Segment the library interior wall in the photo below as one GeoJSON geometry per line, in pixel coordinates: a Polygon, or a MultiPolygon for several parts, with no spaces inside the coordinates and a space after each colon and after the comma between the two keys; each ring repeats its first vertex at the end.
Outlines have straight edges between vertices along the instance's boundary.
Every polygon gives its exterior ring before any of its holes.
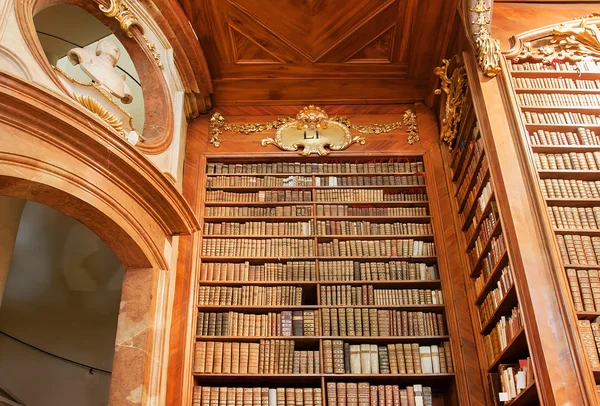
{"type": "MultiPolygon", "coordinates": [[[[0,330],[27,343],[56,355],[94,367],[110,371],[112,367],[118,313],[124,271],[117,258],[101,240],[81,223],[47,206],[29,201],[25,205],[17,237],[4,300],[0,309],[0,330]]],[[[107,405],[111,375],[96,371],[90,371],[42,353],[0,334],[0,386],[28,406],[89,405],[107,405]],[[33,381],[36,389],[31,390],[33,381]]]]}

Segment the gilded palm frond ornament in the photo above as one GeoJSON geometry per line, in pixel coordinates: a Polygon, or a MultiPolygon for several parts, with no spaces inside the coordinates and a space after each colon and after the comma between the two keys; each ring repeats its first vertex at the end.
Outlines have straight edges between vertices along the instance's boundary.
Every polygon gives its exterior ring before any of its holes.
{"type": "Polygon", "coordinates": [[[469,10],[477,15],[471,26],[473,32],[478,62],[483,72],[486,76],[493,77],[497,75],[501,70],[499,66],[499,60],[500,44],[498,40],[492,37],[489,29],[490,21],[487,17],[491,8],[487,5],[485,0],[477,0],[476,4],[472,7],[469,10]]]}
{"type": "Polygon", "coordinates": [[[542,45],[535,46],[530,42],[525,42],[520,52],[513,60],[516,62],[523,60],[528,60],[539,61],[546,64],[550,64],[559,61],[563,61],[576,62],[591,58],[600,58],[600,30],[597,24],[591,24],[587,19],[583,19],[578,26],[571,26],[563,24],[559,25],[552,30],[551,38],[542,45]]]}
{"type": "Polygon", "coordinates": [[[434,73],[439,76],[441,81],[440,88],[433,92],[438,95],[445,93],[446,97],[444,109],[442,115],[440,137],[442,141],[449,144],[450,149],[452,149],[453,142],[459,132],[464,113],[468,89],[466,72],[464,66],[455,68],[451,77],[448,77],[449,60],[444,59],[442,66],[435,68],[434,73]]]}
{"type": "Polygon", "coordinates": [[[405,128],[408,134],[407,143],[412,144],[419,141],[419,134],[416,114],[409,109],[404,113],[402,121],[382,124],[377,123],[368,125],[354,124],[346,117],[336,117],[330,118],[324,110],[318,107],[311,105],[302,109],[294,118],[290,117],[278,118],[272,121],[260,123],[240,124],[229,124],[219,112],[214,113],[209,122],[210,132],[209,142],[216,147],[220,147],[223,132],[250,134],[275,129],[275,135],[261,140],[262,146],[274,145],[283,150],[290,151],[299,151],[303,155],[309,155],[315,153],[322,155],[328,155],[330,151],[344,150],[353,144],[365,145],[366,139],[362,135],[352,136],[351,129],[361,134],[377,135],[405,128]]]}

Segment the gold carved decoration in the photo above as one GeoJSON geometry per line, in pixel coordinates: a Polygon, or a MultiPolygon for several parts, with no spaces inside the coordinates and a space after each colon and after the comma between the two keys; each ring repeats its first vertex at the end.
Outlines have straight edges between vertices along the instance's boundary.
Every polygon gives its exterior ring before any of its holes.
{"type": "Polygon", "coordinates": [[[118,132],[124,136],[126,135],[123,129],[123,123],[118,118],[108,111],[108,110],[92,97],[90,96],[79,95],[74,93],[73,96],[75,100],[85,108],[91,112],[96,115],[103,121],[109,125],[118,132]]]}
{"type": "Polygon", "coordinates": [[[591,57],[596,58],[600,58],[600,30],[597,24],[588,24],[588,20],[583,20],[578,26],[572,27],[562,24],[555,27],[552,31],[552,36],[550,40],[547,44],[534,48],[531,42],[525,42],[520,52],[514,59],[515,62],[526,59],[530,60],[539,61],[546,64],[550,64],[556,61],[564,61],[577,62],[591,57]]]}
{"type": "Polygon", "coordinates": [[[467,100],[467,78],[464,66],[459,67],[454,69],[451,77],[448,77],[449,60],[444,59],[442,66],[435,68],[434,73],[441,78],[441,87],[433,92],[438,95],[445,93],[446,97],[445,106],[442,115],[442,122],[440,134],[441,140],[449,144],[451,150],[452,144],[459,131],[464,112],[464,107],[467,100]]]}
{"type": "Polygon", "coordinates": [[[151,43],[145,35],[143,35],[143,39],[145,40],[146,44],[147,47],[155,61],[157,62],[157,66],[162,70],[164,70],[164,66],[161,61],[161,57],[159,53],[157,52],[156,51],[156,47],[155,43],[151,43]]]}
{"type": "Polygon", "coordinates": [[[354,130],[362,134],[379,134],[386,133],[406,127],[408,134],[408,143],[412,144],[420,140],[418,129],[416,114],[410,110],[406,111],[401,122],[386,124],[358,125],[353,123],[346,117],[338,117],[330,118],[325,111],[320,108],[311,105],[302,109],[295,118],[286,117],[263,123],[241,124],[229,124],[220,113],[215,112],[209,121],[210,133],[209,142],[216,147],[220,146],[222,135],[224,131],[247,134],[275,129],[276,133],[274,138],[266,138],[261,141],[262,146],[275,145],[284,150],[295,151],[302,147],[301,155],[309,155],[315,153],[326,156],[330,150],[344,150],[354,143],[365,144],[365,137],[358,136],[352,137],[350,130],[354,130]]]}
{"type": "Polygon", "coordinates": [[[476,32],[474,32],[477,55],[478,62],[484,74],[489,77],[494,77],[502,70],[499,66],[499,60],[500,44],[498,40],[492,37],[488,28],[490,22],[486,16],[490,9],[485,0],[477,0],[476,5],[469,10],[476,13],[477,17],[472,23],[473,26],[477,26],[476,32]]]}
{"type": "Polygon", "coordinates": [[[109,18],[115,18],[120,24],[121,29],[129,38],[133,38],[133,34],[130,27],[137,26],[141,33],[144,34],[144,30],[136,17],[121,0],[109,0],[111,4],[107,7],[102,4],[99,5],[99,9],[109,18]]]}

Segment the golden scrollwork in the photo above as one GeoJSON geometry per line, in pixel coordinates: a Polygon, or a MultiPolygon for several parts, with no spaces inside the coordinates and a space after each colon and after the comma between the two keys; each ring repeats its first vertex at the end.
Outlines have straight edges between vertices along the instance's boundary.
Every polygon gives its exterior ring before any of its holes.
{"type": "Polygon", "coordinates": [[[278,128],[282,125],[294,119],[291,118],[278,118],[270,122],[249,124],[231,124],[226,122],[224,118],[219,112],[215,112],[212,116],[209,122],[210,132],[210,136],[209,143],[213,144],[215,147],[219,147],[221,143],[221,136],[224,131],[229,131],[233,133],[242,133],[247,135],[252,133],[265,131],[278,128]]]}
{"type": "Polygon", "coordinates": [[[466,103],[468,89],[466,72],[464,66],[455,68],[451,77],[448,77],[449,60],[443,59],[443,65],[434,69],[434,73],[441,78],[440,88],[433,92],[438,95],[445,93],[446,97],[445,105],[442,115],[442,122],[440,134],[441,140],[449,144],[451,150],[452,144],[459,131],[464,112],[464,107],[466,103]]]}
{"type": "Polygon", "coordinates": [[[500,44],[498,40],[492,37],[488,29],[490,22],[486,16],[490,9],[485,0],[477,0],[476,5],[469,10],[477,15],[476,19],[471,23],[474,27],[475,44],[477,51],[477,56],[478,62],[484,74],[489,77],[494,77],[502,70],[499,66],[499,58],[500,44]]]}
{"type": "Polygon", "coordinates": [[[513,59],[516,63],[521,60],[527,60],[540,61],[546,64],[550,64],[556,61],[564,61],[577,62],[591,57],[596,58],[600,58],[600,30],[597,24],[590,24],[584,18],[578,26],[573,27],[562,24],[555,27],[552,31],[552,36],[548,42],[535,48],[531,42],[524,43],[520,53],[513,59]]]}
{"type": "Polygon", "coordinates": [[[157,66],[162,70],[164,70],[164,66],[161,61],[161,57],[160,54],[156,51],[156,47],[155,43],[151,43],[145,35],[143,35],[143,38],[146,44],[146,46],[150,52],[153,58],[157,63],[157,66]]]}
{"type": "Polygon", "coordinates": [[[121,0],[109,0],[111,4],[107,7],[102,4],[99,4],[99,8],[107,17],[116,19],[120,24],[121,29],[129,38],[133,38],[133,34],[130,27],[137,26],[141,33],[144,34],[144,30],[137,18],[121,0]]]}
{"type": "Polygon", "coordinates": [[[402,123],[407,127],[406,129],[408,133],[408,137],[407,142],[412,145],[413,144],[420,141],[420,137],[418,128],[417,117],[413,111],[409,109],[404,114],[402,123]]]}
{"type": "Polygon", "coordinates": [[[92,113],[99,117],[103,121],[113,128],[115,130],[124,136],[126,135],[123,129],[123,123],[115,116],[111,113],[103,106],[91,96],[80,95],[73,93],[73,98],[81,105],[92,113]]]}

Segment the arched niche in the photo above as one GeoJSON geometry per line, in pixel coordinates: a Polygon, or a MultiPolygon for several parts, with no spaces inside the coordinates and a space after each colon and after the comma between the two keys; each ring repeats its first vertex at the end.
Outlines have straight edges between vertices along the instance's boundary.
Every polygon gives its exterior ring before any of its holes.
{"type": "MultiPolygon", "coordinates": [[[[24,0],[15,3],[17,13],[21,31],[26,42],[38,63],[57,86],[72,97],[71,93],[62,82],[59,76],[44,52],[44,48],[39,40],[34,18],[40,12],[50,12],[52,7],[59,7],[71,6],[79,8],[104,25],[120,43],[126,51],[134,65],[138,75],[143,96],[144,114],[144,128],[141,134],[144,141],[136,144],[136,148],[145,153],[152,154],[158,154],[165,151],[170,145],[173,138],[174,124],[174,117],[171,93],[164,74],[160,55],[155,52],[155,45],[148,40],[141,25],[134,25],[127,33],[122,30],[119,22],[114,18],[107,17],[101,10],[99,6],[108,7],[110,2],[101,2],[77,0],[24,0]]],[[[77,20],[70,23],[76,25],[77,20]]]]}

